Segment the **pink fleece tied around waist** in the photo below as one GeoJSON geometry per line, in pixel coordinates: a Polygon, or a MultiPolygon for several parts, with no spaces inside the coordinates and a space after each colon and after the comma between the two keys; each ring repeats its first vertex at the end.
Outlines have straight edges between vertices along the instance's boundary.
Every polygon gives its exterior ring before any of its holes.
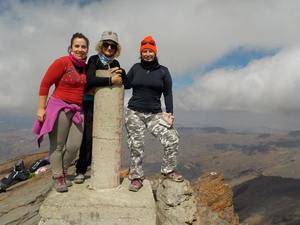
{"type": "Polygon", "coordinates": [[[74,114],[72,118],[72,121],[76,124],[82,124],[82,119],[81,115],[82,109],[81,107],[75,104],[69,104],[59,99],[52,97],[50,97],[46,108],[46,117],[44,122],[39,122],[41,121],[36,120],[32,129],[32,132],[38,136],[37,138],[38,146],[40,146],[40,144],[43,140],[44,135],[51,132],[53,129],[55,123],[59,114],[60,110],[64,110],[64,112],[70,112],[68,111],[74,112],[74,114]]]}

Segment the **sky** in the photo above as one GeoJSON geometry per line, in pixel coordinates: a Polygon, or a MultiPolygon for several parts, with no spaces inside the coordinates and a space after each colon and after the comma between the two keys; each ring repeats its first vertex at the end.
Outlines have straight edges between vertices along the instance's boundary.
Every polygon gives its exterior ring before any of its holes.
{"type": "MultiPolygon", "coordinates": [[[[1,0],[0,5],[0,31],[1,35],[0,56],[0,118],[26,116],[34,118],[37,105],[39,84],[45,71],[53,60],[67,53],[70,38],[74,32],[83,32],[91,41],[89,55],[95,54],[95,46],[103,31],[112,30],[118,33],[123,52],[119,59],[121,66],[127,70],[135,63],[139,61],[139,43],[144,36],[152,35],[157,42],[159,62],[169,68],[173,79],[174,112],[177,124],[181,126],[223,126],[237,128],[248,128],[297,129],[300,125],[300,101],[297,94],[300,86],[300,0],[191,0],[187,1],[173,0],[155,0],[151,1],[131,0],[126,1],[120,0],[99,1],[87,0],[50,0],[46,1],[30,0],[1,0]]],[[[130,96],[130,90],[126,94],[125,102],[130,96]]]]}

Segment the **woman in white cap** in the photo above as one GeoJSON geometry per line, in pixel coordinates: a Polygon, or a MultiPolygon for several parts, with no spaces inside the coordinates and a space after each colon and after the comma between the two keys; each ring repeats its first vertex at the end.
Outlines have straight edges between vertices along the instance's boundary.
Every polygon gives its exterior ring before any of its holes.
{"type": "Polygon", "coordinates": [[[87,70],[87,83],[86,90],[83,101],[84,119],[84,129],[83,138],[80,150],[79,158],[76,165],[76,175],[74,181],[76,183],[83,183],[85,179],[85,175],[87,168],[91,163],[92,153],[92,138],[93,116],[93,109],[94,101],[93,90],[95,87],[99,87],[117,85],[122,85],[122,80],[121,75],[125,76],[125,71],[120,68],[120,63],[115,59],[120,55],[121,47],[119,43],[118,36],[115,32],[110,31],[106,31],[102,33],[100,41],[97,43],[96,48],[97,54],[90,57],[88,61],[87,70]],[[96,70],[110,70],[114,75],[111,77],[96,77],[96,70]]]}

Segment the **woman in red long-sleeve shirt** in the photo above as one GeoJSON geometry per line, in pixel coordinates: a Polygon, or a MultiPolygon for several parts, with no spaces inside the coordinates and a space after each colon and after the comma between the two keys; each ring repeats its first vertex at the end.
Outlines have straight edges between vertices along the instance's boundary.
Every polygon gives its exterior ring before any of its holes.
{"type": "Polygon", "coordinates": [[[37,119],[33,131],[39,135],[38,140],[41,141],[44,134],[49,133],[50,147],[50,160],[56,191],[61,192],[68,191],[68,186],[73,184],[66,180],[66,171],[76,156],[81,144],[83,127],[82,124],[82,102],[86,81],[86,62],[89,45],[89,41],[82,33],[75,33],[72,37],[68,51],[69,55],[58,58],[51,64],[42,80],[39,91],[39,100],[37,112],[37,119]],[[47,102],[49,90],[52,85],[55,85],[55,90],[47,102]]]}

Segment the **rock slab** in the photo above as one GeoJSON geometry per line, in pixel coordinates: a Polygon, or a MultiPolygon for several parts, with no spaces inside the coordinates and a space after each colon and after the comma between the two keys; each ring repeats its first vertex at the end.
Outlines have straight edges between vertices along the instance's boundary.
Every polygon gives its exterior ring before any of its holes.
{"type": "Polygon", "coordinates": [[[126,178],[119,187],[112,189],[92,190],[87,183],[80,185],[73,185],[69,190],[69,192],[63,194],[52,191],[42,205],[39,212],[42,219],[39,223],[39,225],[130,225],[156,225],[156,208],[149,180],[145,180],[143,188],[138,192],[132,192],[128,191],[129,182],[126,178]]]}
{"type": "MultiPolygon", "coordinates": [[[[40,217],[38,213],[40,206],[46,197],[52,186],[51,174],[49,170],[47,173],[37,175],[25,181],[13,185],[7,189],[7,192],[0,193],[0,225],[16,225],[20,224],[25,225],[36,225],[39,223],[40,217]]],[[[49,153],[42,152],[28,155],[6,162],[0,165],[0,179],[10,172],[10,171],[15,164],[18,159],[23,159],[27,168],[34,162],[39,159],[43,158],[49,153]]]]}

